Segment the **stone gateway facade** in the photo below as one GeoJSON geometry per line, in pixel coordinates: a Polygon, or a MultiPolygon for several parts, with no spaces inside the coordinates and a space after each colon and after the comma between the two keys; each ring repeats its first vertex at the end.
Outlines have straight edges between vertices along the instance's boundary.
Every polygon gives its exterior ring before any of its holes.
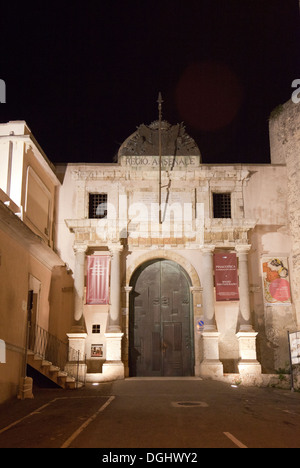
{"type": "MultiPolygon", "coordinates": [[[[85,381],[93,383],[136,377],[160,378],[173,377],[209,378],[249,385],[276,385],[290,369],[288,332],[300,331],[300,244],[299,240],[300,106],[290,101],[274,110],[270,119],[271,164],[206,164],[196,143],[182,124],[173,125],[160,119],[148,125],[142,124],[121,144],[115,163],[81,163],[54,166],[47,158],[23,120],[0,125],[0,381],[0,402],[17,395],[21,398],[32,397],[32,378],[29,372],[31,367],[64,388],[73,388],[85,381]]],[[[300,387],[299,373],[294,372],[295,386],[300,387]]],[[[289,386],[289,377],[285,375],[285,384],[289,386]]]]}
{"type": "Polygon", "coordinates": [[[261,385],[278,371],[289,367],[287,331],[297,331],[300,317],[298,280],[299,209],[298,184],[300,121],[299,107],[290,102],[284,106],[280,115],[270,123],[271,164],[206,164],[202,162],[200,150],[181,124],[172,125],[167,122],[155,122],[149,125],[142,125],[121,145],[116,162],[111,164],[70,164],[56,168],[61,183],[58,194],[56,233],[57,252],[73,273],[75,306],[72,327],[67,335],[72,347],[86,353],[87,381],[94,382],[131,377],[197,376],[221,379],[230,378],[261,385]]]}

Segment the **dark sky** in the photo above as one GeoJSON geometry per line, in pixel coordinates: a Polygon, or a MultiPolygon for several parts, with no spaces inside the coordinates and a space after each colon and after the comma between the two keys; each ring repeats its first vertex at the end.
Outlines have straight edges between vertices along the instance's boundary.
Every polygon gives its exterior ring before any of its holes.
{"type": "Polygon", "coordinates": [[[174,124],[183,121],[189,134],[197,141],[205,163],[251,162],[269,162],[268,118],[272,109],[290,99],[292,93],[291,82],[300,77],[300,29],[298,0],[130,0],[66,1],[57,2],[8,2],[8,6],[1,6],[1,55],[0,78],[6,81],[6,104],[0,104],[0,121],[26,120],[34,135],[52,162],[111,162],[121,143],[142,123],[149,124],[158,118],[157,99],[160,90],[163,96],[163,118],[174,124]]]}

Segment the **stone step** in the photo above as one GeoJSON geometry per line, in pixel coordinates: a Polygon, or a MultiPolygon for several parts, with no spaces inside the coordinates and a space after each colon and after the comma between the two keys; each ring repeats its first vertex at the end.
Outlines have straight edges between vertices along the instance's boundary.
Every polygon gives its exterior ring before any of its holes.
{"type": "Polygon", "coordinates": [[[52,362],[42,358],[41,356],[37,355],[32,351],[27,351],[27,363],[39,372],[61,387],[65,389],[73,389],[78,388],[75,378],[68,375],[68,373],[62,370],[57,366],[53,365],[52,362]]]}

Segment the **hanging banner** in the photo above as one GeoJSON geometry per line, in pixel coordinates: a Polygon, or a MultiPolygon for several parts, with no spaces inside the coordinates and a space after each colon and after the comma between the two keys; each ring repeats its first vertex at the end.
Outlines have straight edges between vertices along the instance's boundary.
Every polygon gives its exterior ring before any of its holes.
{"type": "Polygon", "coordinates": [[[235,301],[239,300],[238,277],[237,258],[235,253],[215,253],[214,256],[215,284],[216,290],[216,301],[235,301]]]}
{"type": "Polygon", "coordinates": [[[263,278],[264,298],[266,304],[291,304],[291,295],[288,264],[287,258],[263,257],[262,260],[262,274],[263,278]]]}
{"type": "Polygon", "coordinates": [[[109,304],[109,274],[110,256],[98,256],[87,256],[87,285],[86,300],[87,304],[109,304]]]}

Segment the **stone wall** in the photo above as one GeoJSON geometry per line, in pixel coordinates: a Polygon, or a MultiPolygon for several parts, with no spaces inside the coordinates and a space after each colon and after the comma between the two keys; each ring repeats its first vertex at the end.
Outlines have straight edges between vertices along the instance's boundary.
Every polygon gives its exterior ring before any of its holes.
{"type": "Polygon", "coordinates": [[[300,238],[299,234],[300,224],[300,199],[299,195],[300,179],[300,105],[290,101],[279,107],[273,113],[270,120],[270,139],[271,161],[274,164],[286,164],[287,176],[287,182],[286,186],[287,192],[287,197],[288,229],[291,237],[292,243],[291,267],[292,271],[292,287],[293,301],[295,305],[298,325],[300,325],[300,238]]]}

